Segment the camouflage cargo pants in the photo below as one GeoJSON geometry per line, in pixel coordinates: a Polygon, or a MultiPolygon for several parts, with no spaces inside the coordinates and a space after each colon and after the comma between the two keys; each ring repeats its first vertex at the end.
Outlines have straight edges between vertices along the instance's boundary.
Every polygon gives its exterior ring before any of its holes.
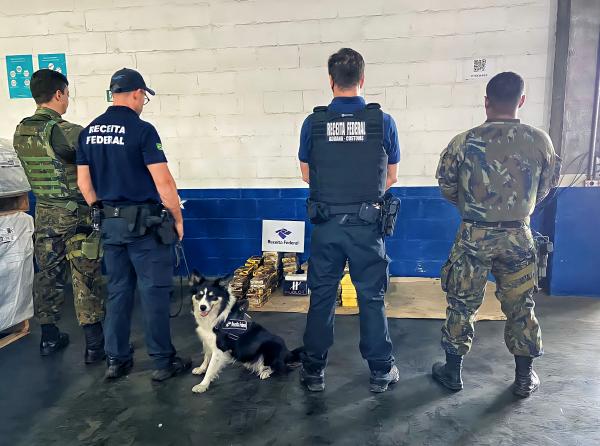
{"type": "Polygon", "coordinates": [[[33,289],[35,315],[40,324],[56,323],[60,318],[60,309],[64,302],[64,291],[68,262],[70,265],[75,309],[79,325],[96,323],[104,319],[104,301],[99,290],[101,269],[99,259],[92,260],[79,255],[68,260],[69,254],[77,254],[81,249],[82,240],[75,238],[78,225],[90,225],[89,217],[85,212],[71,211],[61,207],[37,203],[36,208],[35,219],[34,250],[38,271],[35,275],[33,289]]]}
{"type": "Polygon", "coordinates": [[[465,355],[470,350],[474,335],[474,319],[483,299],[488,276],[490,272],[495,276],[497,288],[496,295],[507,318],[504,335],[507,347],[513,355],[536,357],[543,353],[540,327],[534,313],[535,271],[536,252],[531,232],[528,227],[517,229],[499,229],[477,228],[471,224],[462,222],[448,261],[442,269],[442,287],[447,293],[447,318],[442,330],[442,348],[452,354],[465,355]]]}

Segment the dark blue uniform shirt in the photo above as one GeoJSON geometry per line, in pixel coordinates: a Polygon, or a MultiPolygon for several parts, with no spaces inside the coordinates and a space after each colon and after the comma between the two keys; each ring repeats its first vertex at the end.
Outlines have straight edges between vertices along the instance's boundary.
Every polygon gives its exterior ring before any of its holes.
{"type": "Polygon", "coordinates": [[[110,106],[105,113],[97,118],[81,132],[79,139],[79,148],[77,152],[77,165],[89,165],[93,185],[99,200],[110,202],[128,202],[133,203],[160,202],[160,198],[153,180],[146,165],[167,162],[159,136],[153,125],[140,119],[135,111],[125,106],[110,106]]]}
{"type": "MultiPolygon", "coordinates": [[[[397,164],[400,160],[400,148],[398,140],[398,134],[395,122],[389,114],[383,113],[384,138],[383,142],[384,148],[388,156],[388,164],[397,164]]],[[[337,97],[333,99],[329,106],[330,110],[341,113],[352,113],[364,109],[366,105],[365,99],[359,95],[354,97],[337,97]]],[[[298,156],[300,161],[307,163],[309,162],[311,146],[311,121],[307,118],[304,122],[301,129],[299,153],[298,156]]]]}

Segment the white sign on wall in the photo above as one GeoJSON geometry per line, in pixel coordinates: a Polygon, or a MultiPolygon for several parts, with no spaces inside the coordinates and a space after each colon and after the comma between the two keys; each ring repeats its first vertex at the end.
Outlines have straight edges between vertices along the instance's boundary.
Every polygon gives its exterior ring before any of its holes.
{"type": "Polygon", "coordinates": [[[262,233],[262,251],[290,252],[296,252],[300,253],[304,252],[305,225],[305,221],[263,220],[262,233]]]}

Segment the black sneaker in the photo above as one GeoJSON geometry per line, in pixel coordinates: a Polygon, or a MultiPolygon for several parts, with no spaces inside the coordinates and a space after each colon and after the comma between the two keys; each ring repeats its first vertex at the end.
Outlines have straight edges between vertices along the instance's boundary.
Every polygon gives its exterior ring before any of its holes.
{"type": "Polygon", "coordinates": [[[183,374],[191,369],[191,360],[188,358],[181,358],[176,356],[172,358],[170,363],[168,367],[163,369],[157,369],[153,371],[152,376],[153,381],[161,382],[166,380],[172,377],[183,374]]]}
{"type": "Polygon", "coordinates": [[[396,384],[399,380],[399,372],[396,366],[393,364],[389,372],[373,371],[371,372],[370,381],[370,391],[376,393],[380,393],[385,392],[390,384],[396,384]]]}
{"type": "Polygon", "coordinates": [[[321,392],[325,390],[324,374],[324,370],[314,373],[308,372],[303,366],[300,371],[300,381],[309,391],[314,392],[321,392]]]}
{"type": "Polygon", "coordinates": [[[114,359],[108,358],[107,363],[108,367],[105,373],[105,379],[110,380],[117,379],[128,374],[131,370],[133,366],[133,359],[129,359],[125,361],[121,361],[114,359]]]}
{"type": "Polygon", "coordinates": [[[40,356],[48,356],[66,347],[69,343],[69,336],[67,333],[59,332],[58,333],[57,337],[53,339],[42,339],[40,343],[40,356]]]}

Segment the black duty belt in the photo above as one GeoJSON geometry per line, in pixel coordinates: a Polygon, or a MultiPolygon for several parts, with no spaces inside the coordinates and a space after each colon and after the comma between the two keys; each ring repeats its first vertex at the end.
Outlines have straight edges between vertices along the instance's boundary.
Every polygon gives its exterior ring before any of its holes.
{"type": "Polygon", "coordinates": [[[122,217],[123,215],[138,209],[140,208],[144,209],[148,209],[152,214],[156,214],[160,213],[161,207],[157,204],[141,204],[137,205],[133,204],[114,205],[110,205],[103,203],[103,211],[105,218],[111,218],[122,217]]]}
{"type": "Polygon", "coordinates": [[[358,214],[362,204],[351,204],[349,205],[328,205],[329,211],[329,215],[353,214],[358,214]]]}
{"type": "Polygon", "coordinates": [[[126,204],[120,205],[116,203],[109,204],[103,203],[103,214],[105,219],[116,218],[122,218],[127,222],[128,230],[133,233],[136,233],[140,236],[144,235],[149,227],[161,223],[160,218],[151,224],[149,221],[152,217],[156,217],[160,216],[162,208],[160,204],[126,204]]]}
{"type": "Polygon", "coordinates": [[[513,221],[489,222],[481,221],[476,221],[468,219],[463,219],[463,222],[470,224],[476,227],[485,228],[510,229],[520,228],[526,226],[525,221],[521,220],[513,221]]]}

